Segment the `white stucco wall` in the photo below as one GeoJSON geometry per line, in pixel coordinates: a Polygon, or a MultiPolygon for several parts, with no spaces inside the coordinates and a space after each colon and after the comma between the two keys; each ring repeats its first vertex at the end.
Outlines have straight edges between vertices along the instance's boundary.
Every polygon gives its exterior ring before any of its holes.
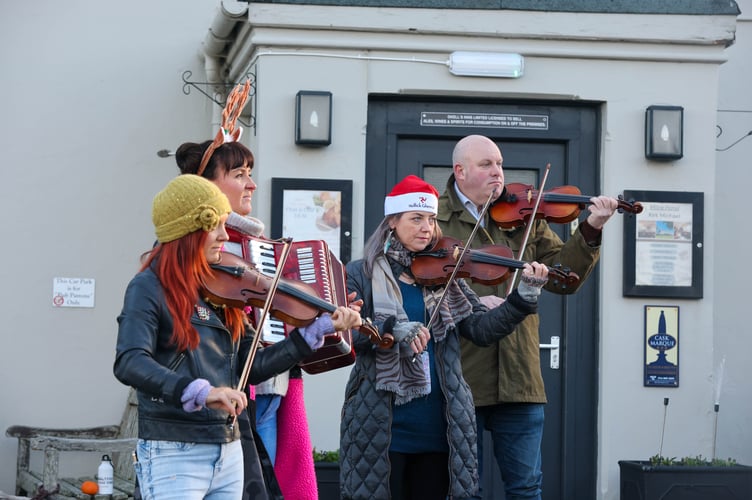
{"type": "MultiPolygon", "coordinates": [[[[362,235],[363,162],[365,157],[364,131],[368,93],[542,97],[556,99],[578,99],[603,102],[602,161],[602,193],[616,195],[626,189],[704,192],[705,196],[704,299],[700,300],[622,298],[622,217],[616,216],[606,229],[600,270],[601,310],[598,471],[598,498],[618,499],[619,485],[618,459],[645,459],[659,452],[664,397],[671,398],[662,453],[669,456],[712,455],[714,371],[714,307],[716,287],[712,265],[715,248],[715,129],[719,67],[726,57],[721,47],[684,45],[667,47],[649,43],[589,43],[514,39],[508,40],[410,35],[395,29],[396,33],[346,32],[275,32],[263,6],[250,19],[261,27],[250,37],[258,46],[256,65],[259,70],[259,106],[288,111],[272,116],[259,112],[264,122],[258,133],[260,165],[274,157],[275,164],[288,164],[297,157],[306,161],[289,167],[293,177],[328,177],[333,165],[356,165],[347,177],[355,180],[353,234],[362,235]],[[675,389],[643,388],[644,305],[680,305],[681,385],[675,389]],[[286,116],[293,116],[294,95],[299,89],[328,90],[334,94],[333,144],[322,150],[289,150],[293,132],[286,116]],[[415,59],[441,60],[458,45],[467,50],[518,51],[526,55],[525,77],[515,80],[453,77],[444,66],[411,61],[415,59]],[[648,162],[644,157],[644,109],[651,104],[677,104],[685,107],[685,158],[673,163],[648,162]],[[294,56],[287,52],[300,49],[311,54],[294,56]],[[269,96],[269,81],[274,82],[274,95],[269,96]]],[[[306,378],[308,406],[315,444],[328,448],[337,446],[335,435],[342,398],[342,386],[349,370],[306,378]]],[[[632,21],[613,21],[606,29],[648,39],[664,37],[675,42],[693,31],[684,24],[665,26],[647,20],[638,36],[629,27],[632,21]]],[[[404,12],[394,24],[388,13],[378,20],[356,21],[333,8],[326,14],[334,26],[367,24],[388,31],[395,26],[427,26],[404,12]]],[[[306,25],[318,23],[315,13],[274,9],[276,23],[295,26],[298,14],[306,25]]],[[[449,21],[428,17],[433,31],[452,31],[449,21]]],[[[584,20],[570,31],[602,29],[592,20],[584,20]]],[[[263,186],[272,175],[260,168],[257,175],[263,186]]],[[[541,31],[565,24],[548,19],[550,25],[538,27],[541,31]]],[[[504,24],[489,14],[489,26],[504,24]]],[[[353,241],[353,256],[358,257],[359,242],[353,241]]]]}
{"type": "MultiPolygon", "coordinates": [[[[562,21],[543,13],[524,18],[517,13],[498,23],[490,15],[477,22],[465,17],[395,15],[388,8],[350,32],[332,33],[324,29],[301,32],[271,26],[285,17],[259,10],[259,27],[249,35],[260,53],[310,44],[318,52],[445,59],[451,49],[515,51],[526,53],[526,75],[518,80],[457,78],[441,65],[390,61],[261,55],[255,61],[258,72],[257,130],[243,135],[257,157],[255,213],[269,224],[271,177],[353,179],[353,258],[361,255],[367,94],[390,93],[578,98],[603,102],[602,193],[615,195],[626,189],[697,191],[705,192],[705,296],[699,301],[622,299],[622,221],[617,217],[607,226],[600,269],[601,308],[598,494],[602,500],[618,499],[618,459],[649,458],[659,447],[664,395],[671,397],[664,455],[712,453],[714,370],[725,355],[726,361],[717,452],[752,464],[752,442],[746,424],[752,411],[744,386],[749,373],[744,357],[750,346],[743,293],[736,292],[744,262],[729,251],[750,238],[735,222],[749,175],[750,138],[725,153],[715,153],[716,119],[725,132],[716,143],[721,148],[752,128],[748,114],[721,112],[717,109],[752,110],[747,85],[752,37],[748,15],[738,28],[736,45],[727,50],[709,46],[584,42],[589,36],[638,36],[630,23],[583,16],[562,21]],[[669,390],[642,388],[643,304],[679,304],[681,313],[681,388],[669,390]],[[672,164],[648,163],[643,156],[643,111],[649,104],[677,104],[685,107],[685,158],[672,164]],[[294,95],[300,89],[333,91],[333,145],[323,149],[297,148],[293,142],[294,95]],[[547,41],[526,38],[536,30],[557,33],[577,20],[583,40],[547,41]],[[488,32],[514,25],[518,38],[487,38],[488,32]],[[398,33],[403,26],[415,26],[431,33],[398,33]],[[462,30],[477,32],[475,37],[458,36],[462,30]],[[664,59],[647,63],[627,59],[664,59]]],[[[0,123],[4,171],[10,174],[3,187],[10,224],[1,252],[5,313],[0,352],[0,430],[14,424],[65,427],[117,423],[127,392],[112,376],[116,323],[125,285],[135,271],[138,256],[152,244],[151,198],[177,171],[173,159],[158,159],[155,151],[210,137],[214,105],[196,91],[184,96],[181,75],[191,69],[194,81],[204,81],[201,43],[215,14],[217,2],[135,1],[123,4],[95,4],[81,0],[62,3],[9,0],[0,4],[0,58],[4,69],[0,89],[4,97],[0,123]],[[53,277],[95,278],[96,302],[92,309],[56,309],[51,306],[53,277]]],[[[348,369],[306,377],[306,395],[314,446],[324,449],[338,448],[339,412],[348,369]]],[[[692,17],[660,22],[644,18],[643,33],[674,42],[686,32],[697,32],[699,42],[729,29],[723,22],[705,23],[692,17]]],[[[13,490],[16,442],[0,434],[0,492],[13,490]]],[[[309,16],[298,7],[285,14],[303,23],[353,23],[328,9],[309,16]]],[[[63,470],[93,472],[99,457],[82,456],[64,463],[63,470]]],[[[751,0],[742,0],[739,6],[752,13],[751,0]]]]}
{"type": "MultiPolygon", "coordinates": [[[[717,152],[716,193],[716,213],[713,220],[716,244],[712,272],[715,278],[715,300],[713,362],[717,368],[725,361],[719,399],[717,455],[723,458],[732,457],[745,464],[752,464],[752,402],[748,382],[752,373],[747,353],[752,352],[752,337],[747,314],[749,307],[744,274],[740,272],[746,249],[752,248],[752,234],[746,230],[743,213],[747,189],[752,183],[752,137],[747,136],[728,150],[717,152]]],[[[727,148],[747,134],[752,133],[752,98],[748,82],[752,80],[752,0],[737,1],[742,12],[738,19],[736,43],[728,49],[729,62],[721,66],[717,122],[723,131],[716,141],[718,150],[727,148]]]]}
{"type": "MultiPolygon", "coordinates": [[[[137,1],[114,4],[75,0],[67,2],[9,0],[0,3],[0,59],[2,63],[0,129],[4,179],[2,190],[9,222],[0,248],[3,318],[0,359],[0,491],[13,493],[15,476],[16,440],[5,437],[4,430],[14,424],[55,427],[79,427],[119,423],[128,390],[112,376],[117,323],[125,285],[137,269],[139,255],[150,248],[154,238],[150,215],[152,196],[178,172],[173,159],[157,158],[157,149],[174,149],[182,140],[210,137],[208,100],[197,94],[183,95],[181,74],[188,69],[201,78],[203,73],[198,51],[215,9],[215,2],[137,1]],[[94,278],[96,292],[94,308],[52,308],[52,290],[54,277],[94,278]]],[[[60,461],[64,473],[94,473],[100,458],[88,454],[60,461]]]]}

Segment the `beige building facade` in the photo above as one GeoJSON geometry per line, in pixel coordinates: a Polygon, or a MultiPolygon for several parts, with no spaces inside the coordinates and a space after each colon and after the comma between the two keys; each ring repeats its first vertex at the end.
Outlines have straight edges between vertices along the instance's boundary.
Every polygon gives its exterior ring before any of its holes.
{"type": "MultiPolygon", "coordinates": [[[[730,251],[751,244],[739,211],[750,179],[752,101],[746,84],[752,76],[748,54],[752,49],[751,2],[715,2],[691,12],[656,11],[606,12],[581,1],[583,12],[569,11],[554,1],[550,10],[418,7],[406,2],[202,2],[191,6],[175,1],[102,5],[80,0],[63,3],[9,1],[0,6],[4,100],[2,119],[5,183],[10,227],[3,244],[5,325],[0,353],[0,428],[21,424],[56,427],[80,427],[117,422],[128,391],[112,377],[116,322],[124,289],[153,240],[150,211],[152,197],[177,171],[173,158],[158,158],[156,151],[213,137],[222,109],[198,89],[221,101],[225,85],[252,78],[255,92],[246,111],[243,140],[256,155],[254,213],[272,228],[273,178],[352,181],[351,258],[360,257],[370,218],[383,207],[374,204],[397,171],[400,153],[388,153],[391,121],[380,132],[373,117],[378,103],[435,111],[510,106],[507,115],[522,116],[520,109],[539,111],[553,122],[560,110],[585,109],[594,115],[592,172],[582,173],[566,153],[570,175],[587,177],[599,194],[618,195],[626,190],[665,193],[703,193],[702,240],[696,247],[701,263],[701,297],[663,295],[624,296],[625,245],[634,244],[625,231],[626,217],[617,215],[606,227],[588,324],[592,323],[592,370],[587,380],[569,382],[591,386],[586,410],[593,422],[582,451],[559,444],[566,453],[587,455],[586,490],[593,499],[612,500],[619,498],[619,459],[646,459],[662,449],[664,456],[715,455],[752,465],[752,436],[747,426],[752,409],[745,385],[750,373],[746,355],[752,348],[746,320],[742,269],[746,263],[730,251]],[[646,306],[679,308],[679,387],[646,387],[646,306]],[[683,107],[683,158],[668,162],[645,158],[645,110],[654,104],[683,107]],[[301,89],[332,93],[331,145],[313,148],[295,144],[295,96],[301,89]],[[452,52],[521,53],[525,70],[519,78],[460,76],[449,71],[452,52]],[[80,305],[62,308],[52,301],[70,282],[82,287],[80,305]],[[665,397],[671,398],[663,427],[665,397]]],[[[348,368],[305,377],[307,406],[314,445],[321,450],[338,448],[339,416],[348,368]]],[[[406,123],[407,133],[447,142],[475,127],[509,141],[536,143],[535,131],[510,132],[473,121],[441,132],[418,121],[406,123]]],[[[16,441],[0,436],[0,491],[13,492],[16,441]]],[[[100,458],[81,454],[62,464],[71,471],[93,471],[100,458]]],[[[544,492],[545,498],[558,498],[573,479],[563,472],[558,483],[544,492]]],[[[562,335],[561,364],[572,373],[577,360],[562,335]]],[[[550,419],[561,418],[564,433],[575,410],[565,401],[550,419]]]]}

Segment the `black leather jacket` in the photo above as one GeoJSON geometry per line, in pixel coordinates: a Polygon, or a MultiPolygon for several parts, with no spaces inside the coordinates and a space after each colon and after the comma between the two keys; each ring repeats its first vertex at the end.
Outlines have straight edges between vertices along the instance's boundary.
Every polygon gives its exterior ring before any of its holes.
{"type": "MultiPolygon", "coordinates": [[[[215,387],[236,387],[253,337],[253,330],[249,328],[239,342],[233,342],[230,333],[212,308],[202,301],[197,304],[190,322],[200,334],[200,343],[195,350],[180,352],[170,343],[173,327],[173,322],[166,304],[161,284],[150,268],[134,276],[127,288],[122,311],[117,320],[119,325],[114,372],[118,380],[137,389],[139,402],[139,437],[143,439],[209,443],[229,442],[239,438],[238,426],[227,426],[227,412],[204,408],[195,412],[185,412],[180,401],[181,395],[189,383],[198,378],[206,379],[215,387]]],[[[296,329],[288,338],[269,347],[257,350],[249,377],[249,384],[256,384],[288,369],[313,352],[296,329]]]]}

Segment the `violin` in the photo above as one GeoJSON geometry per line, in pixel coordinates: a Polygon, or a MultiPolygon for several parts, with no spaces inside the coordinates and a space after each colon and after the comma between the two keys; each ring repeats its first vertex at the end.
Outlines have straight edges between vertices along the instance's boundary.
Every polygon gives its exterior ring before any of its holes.
{"type": "MultiPolygon", "coordinates": [[[[458,267],[457,276],[471,279],[472,281],[488,285],[494,285],[502,282],[509,278],[512,273],[509,268],[520,269],[524,267],[525,262],[513,259],[513,253],[510,248],[502,245],[489,245],[476,249],[467,248],[461,262],[456,262],[463,250],[461,241],[450,237],[443,237],[430,249],[419,252],[414,255],[411,266],[412,275],[418,283],[429,285],[445,284],[456,267],[458,267]]],[[[553,283],[562,288],[579,284],[579,276],[562,268],[560,264],[548,267],[549,278],[553,283]]]]}
{"type": "MultiPolygon", "coordinates": [[[[263,274],[255,268],[250,266],[242,258],[230,253],[221,253],[221,263],[210,265],[215,272],[203,283],[202,292],[206,300],[214,304],[240,308],[248,306],[261,307],[265,305],[267,296],[272,286],[273,278],[263,274]]],[[[322,312],[334,313],[337,307],[320,298],[313,287],[301,281],[280,278],[269,311],[284,322],[297,327],[306,326],[313,322],[322,312]]],[[[386,348],[391,347],[393,340],[381,337],[375,325],[366,319],[357,329],[369,338],[373,344],[386,348]]]]}
{"type": "MultiPolygon", "coordinates": [[[[506,185],[504,194],[489,209],[490,217],[503,228],[514,228],[522,225],[532,218],[534,207],[539,191],[532,186],[519,183],[511,183],[506,185]]],[[[567,223],[577,218],[582,210],[590,203],[591,196],[582,195],[578,187],[569,185],[557,187],[544,192],[535,215],[536,220],[542,218],[549,222],[562,223],[567,223]]],[[[619,194],[617,210],[620,213],[640,214],[644,208],[639,202],[624,200],[623,196],[619,194]]]]}

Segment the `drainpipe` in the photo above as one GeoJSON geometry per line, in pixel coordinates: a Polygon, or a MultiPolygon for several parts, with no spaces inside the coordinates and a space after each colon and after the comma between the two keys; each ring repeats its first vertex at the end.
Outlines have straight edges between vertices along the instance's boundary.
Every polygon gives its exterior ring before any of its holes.
{"type": "MultiPolygon", "coordinates": [[[[222,103],[226,96],[220,60],[229,42],[229,37],[237,24],[246,18],[248,11],[248,3],[237,1],[228,1],[222,0],[218,8],[217,13],[207,33],[203,43],[204,67],[207,82],[213,86],[212,90],[215,100],[222,103]]],[[[217,130],[221,124],[222,108],[218,106],[213,108],[212,121],[212,130],[217,130]]]]}

